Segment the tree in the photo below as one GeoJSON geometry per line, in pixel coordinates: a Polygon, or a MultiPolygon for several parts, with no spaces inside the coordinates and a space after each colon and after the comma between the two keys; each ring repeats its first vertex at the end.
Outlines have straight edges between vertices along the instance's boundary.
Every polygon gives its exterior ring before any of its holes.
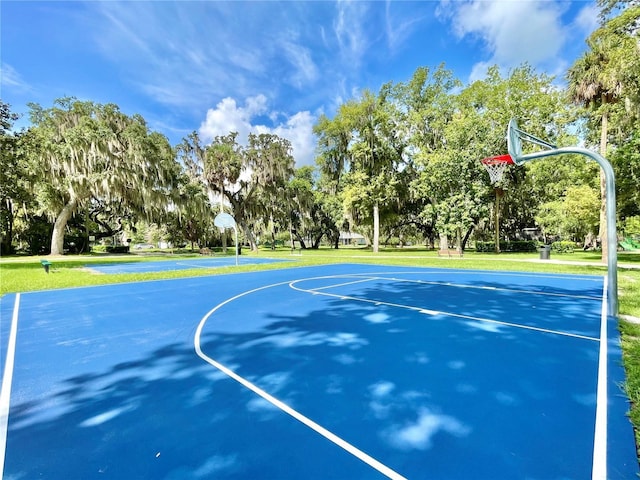
{"type": "Polygon", "coordinates": [[[485,79],[477,81],[457,92],[452,91],[456,84],[441,72],[433,78],[429,91],[434,101],[419,106],[425,112],[413,115],[429,125],[418,123],[415,129],[424,132],[413,144],[418,175],[411,185],[415,197],[422,200],[422,217],[432,221],[441,237],[441,243],[450,243],[450,235],[456,235],[459,248],[463,249],[474,230],[481,235],[488,224],[494,223],[494,231],[499,231],[495,218],[503,218],[504,234],[514,235],[522,228],[532,224],[536,204],[524,187],[527,180],[527,168],[512,168],[507,171],[501,183],[493,186],[479,159],[506,152],[505,129],[511,117],[519,118],[527,130],[542,137],[556,139],[561,131],[561,125],[570,117],[563,104],[563,98],[552,85],[553,79],[545,75],[539,75],[527,64],[513,70],[504,78],[497,67],[490,68],[485,79]]]}
{"type": "Polygon", "coordinates": [[[212,194],[219,195],[231,208],[236,222],[244,232],[253,250],[257,250],[257,244],[253,231],[255,226],[266,217],[269,218],[277,209],[280,196],[293,172],[294,160],[291,154],[291,145],[289,141],[272,134],[249,134],[247,147],[242,147],[237,142],[237,133],[233,132],[226,136],[217,136],[209,146],[203,146],[198,135],[194,131],[178,147],[180,157],[188,168],[208,189],[212,194]]]}
{"type": "Polygon", "coordinates": [[[16,212],[19,206],[28,202],[30,197],[28,190],[28,181],[30,176],[26,167],[21,147],[21,135],[12,132],[13,123],[20,117],[11,111],[10,105],[0,101],[0,254],[7,254],[13,251],[14,226],[16,212]]]}
{"type": "MultiPolygon", "coordinates": [[[[192,251],[196,245],[201,246],[207,246],[212,239],[214,228],[210,201],[204,186],[198,179],[187,174],[181,176],[178,188],[180,199],[168,222],[168,230],[173,244],[179,244],[185,240],[190,243],[192,251]]],[[[223,233],[222,238],[226,238],[223,233]]]]}
{"type": "Polygon", "coordinates": [[[317,249],[324,235],[335,246],[339,239],[339,226],[343,217],[342,212],[342,206],[338,197],[327,193],[319,188],[315,176],[315,169],[311,166],[303,166],[296,170],[287,187],[287,197],[289,201],[289,209],[287,213],[290,220],[290,233],[300,244],[302,249],[309,248],[317,249]],[[310,245],[305,242],[308,238],[310,245]]]}
{"type": "Polygon", "coordinates": [[[446,146],[445,130],[455,114],[456,105],[454,91],[462,87],[461,82],[455,78],[452,73],[441,64],[435,69],[420,67],[415,71],[411,79],[404,83],[400,83],[392,87],[392,95],[398,106],[395,111],[398,118],[395,123],[404,126],[402,130],[407,146],[404,151],[402,168],[399,174],[399,200],[402,220],[399,226],[413,224],[421,230],[433,247],[438,218],[434,204],[436,200],[432,186],[437,189],[442,185],[438,182],[430,182],[431,178],[425,169],[431,155],[442,151],[446,146]]]}
{"type": "Polygon", "coordinates": [[[320,152],[319,163],[323,172],[335,181],[337,187],[346,171],[348,179],[345,183],[345,210],[349,212],[353,218],[372,226],[373,238],[373,252],[378,252],[379,240],[381,207],[385,207],[394,195],[394,176],[402,159],[403,139],[395,128],[393,111],[395,107],[390,100],[390,85],[385,85],[377,96],[366,90],[359,99],[351,100],[340,106],[335,118],[330,121],[322,117],[314,129],[320,139],[320,152]]]}
{"type": "Polygon", "coordinates": [[[142,118],[137,115],[130,117],[124,114],[113,104],[102,105],[69,98],[55,100],[53,108],[45,109],[36,104],[30,104],[32,126],[26,134],[32,166],[41,183],[39,194],[43,207],[55,221],[51,241],[51,255],[59,255],[63,253],[65,227],[73,214],[97,204],[106,205],[117,212],[127,210],[130,214],[150,219],[165,215],[172,201],[171,194],[179,168],[168,140],[159,133],[151,132],[142,118]]]}
{"type": "Polygon", "coordinates": [[[613,151],[609,157],[616,171],[616,178],[618,210],[619,215],[622,219],[640,215],[640,121],[636,121],[635,126],[631,131],[627,131],[623,142],[613,151]]]}
{"type": "MultiPolygon", "coordinates": [[[[567,73],[569,98],[576,103],[591,108],[591,121],[599,126],[600,133],[599,144],[600,155],[607,157],[610,118],[614,105],[624,99],[627,105],[638,101],[638,77],[637,73],[640,69],[640,43],[637,32],[640,7],[632,1],[619,16],[609,20],[605,19],[603,25],[588,38],[587,43],[589,48],[573,65],[567,73]]],[[[601,199],[599,236],[602,242],[602,261],[606,262],[608,248],[606,230],[606,185],[604,171],[600,170],[600,185],[601,199]]],[[[602,2],[604,14],[611,12],[620,2],[606,0],[602,2]]]]}
{"type": "Polygon", "coordinates": [[[578,241],[595,232],[599,218],[599,202],[597,190],[587,185],[570,186],[561,199],[550,201],[541,205],[536,220],[546,235],[555,235],[578,241]]]}
{"type": "MultiPolygon", "coordinates": [[[[246,150],[248,168],[251,172],[251,187],[247,191],[247,195],[255,200],[250,203],[244,201],[244,206],[252,206],[253,210],[246,211],[264,219],[268,218],[273,227],[274,221],[279,220],[286,222],[286,187],[294,172],[294,161],[291,144],[288,140],[272,134],[249,134],[247,152],[246,150]]],[[[257,245],[252,235],[248,235],[252,249],[257,250],[257,245]]],[[[246,233],[250,233],[249,228],[246,233]]]]}
{"type": "Polygon", "coordinates": [[[321,175],[326,179],[325,184],[330,190],[334,195],[339,190],[341,178],[345,171],[349,169],[349,149],[353,136],[353,131],[352,127],[343,116],[337,115],[332,119],[327,118],[323,113],[313,127],[313,131],[317,138],[317,149],[319,154],[315,161],[319,167],[321,175]]]}

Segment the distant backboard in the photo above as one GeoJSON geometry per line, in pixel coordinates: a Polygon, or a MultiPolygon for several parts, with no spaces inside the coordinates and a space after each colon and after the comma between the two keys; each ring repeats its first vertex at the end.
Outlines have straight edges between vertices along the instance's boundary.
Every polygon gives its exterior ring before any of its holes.
{"type": "Polygon", "coordinates": [[[214,225],[218,227],[227,229],[231,228],[235,228],[236,224],[235,219],[230,214],[226,213],[220,213],[215,217],[214,221],[214,225]]]}

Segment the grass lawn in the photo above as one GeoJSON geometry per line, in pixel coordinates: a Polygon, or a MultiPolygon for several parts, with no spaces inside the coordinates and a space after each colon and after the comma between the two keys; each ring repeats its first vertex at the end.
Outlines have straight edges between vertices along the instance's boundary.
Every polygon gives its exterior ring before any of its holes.
{"type": "MultiPolygon", "coordinates": [[[[46,274],[40,262],[42,257],[11,257],[0,259],[0,294],[127,282],[221,274],[333,263],[365,263],[410,266],[473,269],[602,275],[606,274],[606,265],[600,264],[600,253],[576,252],[572,254],[558,254],[551,252],[551,261],[540,261],[537,253],[523,253],[481,254],[473,252],[465,253],[464,258],[438,258],[436,252],[426,250],[422,247],[404,248],[383,248],[378,254],[373,254],[370,249],[345,247],[337,250],[325,248],[292,253],[289,249],[261,250],[256,254],[243,250],[243,255],[291,259],[294,263],[282,263],[236,266],[151,273],[139,273],[104,275],[95,273],[89,268],[91,264],[119,262],[138,262],[198,258],[199,254],[187,253],[174,254],[160,252],[140,254],[116,255],[96,255],[45,257],[53,263],[51,273],[46,274]]],[[[640,253],[628,253],[620,252],[618,274],[620,328],[622,335],[623,357],[627,374],[626,389],[632,404],[630,417],[636,429],[636,441],[640,445],[640,325],[627,320],[640,319],[640,253]]]]}

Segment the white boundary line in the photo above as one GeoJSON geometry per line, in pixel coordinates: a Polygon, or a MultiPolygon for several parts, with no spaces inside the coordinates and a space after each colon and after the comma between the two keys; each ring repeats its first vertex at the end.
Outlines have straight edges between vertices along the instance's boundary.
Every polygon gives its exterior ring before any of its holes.
{"type": "MultiPolygon", "coordinates": [[[[342,286],[355,284],[360,283],[365,283],[374,280],[378,279],[378,277],[369,277],[358,280],[355,280],[350,282],[346,282],[324,286],[308,290],[310,292],[317,292],[321,290],[339,287],[342,286]]],[[[290,284],[297,282],[297,280],[290,283],[290,284]]],[[[351,276],[347,275],[345,276],[348,278],[351,276]]]]}
{"type": "Polygon", "coordinates": [[[431,285],[435,285],[471,289],[475,289],[497,291],[502,291],[535,295],[563,297],[596,300],[600,301],[602,297],[597,297],[582,295],[576,295],[528,290],[511,288],[480,286],[464,284],[459,284],[448,282],[444,282],[420,280],[414,280],[397,278],[381,277],[371,277],[372,279],[391,280],[402,282],[417,283],[431,285]]]}
{"type": "Polygon", "coordinates": [[[14,365],[17,333],[18,315],[20,300],[20,293],[17,293],[15,300],[5,362],[2,384],[0,388],[0,479],[3,479],[8,429],[8,423],[13,371],[14,371],[14,365]]]}
{"type": "Polygon", "coordinates": [[[592,480],[607,480],[607,428],[608,419],[607,415],[608,405],[608,397],[607,393],[608,387],[608,366],[607,305],[608,301],[607,297],[608,277],[604,276],[603,299],[601,315],[601,321],[600,342],[597,387],[596,419],[595,425],[592,476],[592,480]]]}
{"type": "MultiPolygon", "coordinates": [[[[529,278],[543,278],[564,279],[580,281],[600,282],[601,276],[595,275],[575,275],[551,274],[539,272],[524,272],[497,270],[475,270],[449,269],[438,267],[423,267],[425,270],[413,271],[381,272],[378,273],[374,272],[369,273],[372,275],[392,274],[396,273],[401,274],[422,274],[427,273],[435,275],[453,274],[454,275],[480,275],[503,276],[529,278]]],[[[346,265],[371,265],[369,264],[343,264],[346,265]]]]}
{"type": "MultiPolygon", "coordinates": [[[[307,279],[301,279],[290,282],[290,287],[295,290],[303,292],[337,298],[344,300],[350,300],[377,305],[383,305],[415,311],[431,315],[441,315],[501,325],[528,330],[557,335],[594,341],[600,341],[597,338],[576,334],[520,324],[506,322],[498,320],[440,311],[430,310],[425,308],[376,300],[372,300],[349,296],[330,293],[319,291],[321,289],[305,289],[295,286],[296,283],[319,278],[333,278],[332,277],[319,277],[307,279]]],[[[387,280],[399,280],[397,279],[387,279],[383,277],[371,277],[367,280],[374,280],[378,279],[387,280]]],[[[346,285],[347,283],[334,285],[337,286],[346,285]]],[[[325,285],[324,289],[329,288],[325,285]]]]}
{"type": "Polygon", "coordinates": [[[201,349],[200,338],[205,324],[212,314],[223,306],[243,296],[274,287],[289,284],[290,280],[257,288],[239,294],[217,305],[204,316],[197,327],[194,339],[194,344],[196,352],[199,357],[248,389],[252,391],[273,405],[294,418],[370,466],[389,478],[396,480],[406,480],[406,478],[341,438],[336,435],[268,393],[249,381],[205,354],[201,349]]]}

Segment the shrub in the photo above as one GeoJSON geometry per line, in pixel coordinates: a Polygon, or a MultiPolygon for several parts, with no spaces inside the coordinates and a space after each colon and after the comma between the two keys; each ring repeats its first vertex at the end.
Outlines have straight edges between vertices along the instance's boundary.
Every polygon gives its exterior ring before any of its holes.
{"type": "Polygon", "coordinates": [[[106,248],[106,252],[109,253],[129,253],[130,250],[128,245],[121,245],[117,246],[107,246],[106,248]]]}
{"type": "Polygon", "coordinates": [[[574,242],[568,241],[556,241],[551,244],[551,250],[557,253],[573,253],[575,249],[576,245],[574,242]]]}
{"type": "MultiPolygon", "coordinates": [[[[538,246],[537,242],[532,240],[525,241],[500,241],[500,248],[501,252],[536,252],[538,246]]],[[[476,242],[476,252],[495,252],[495,242],[476,242]]]]}

